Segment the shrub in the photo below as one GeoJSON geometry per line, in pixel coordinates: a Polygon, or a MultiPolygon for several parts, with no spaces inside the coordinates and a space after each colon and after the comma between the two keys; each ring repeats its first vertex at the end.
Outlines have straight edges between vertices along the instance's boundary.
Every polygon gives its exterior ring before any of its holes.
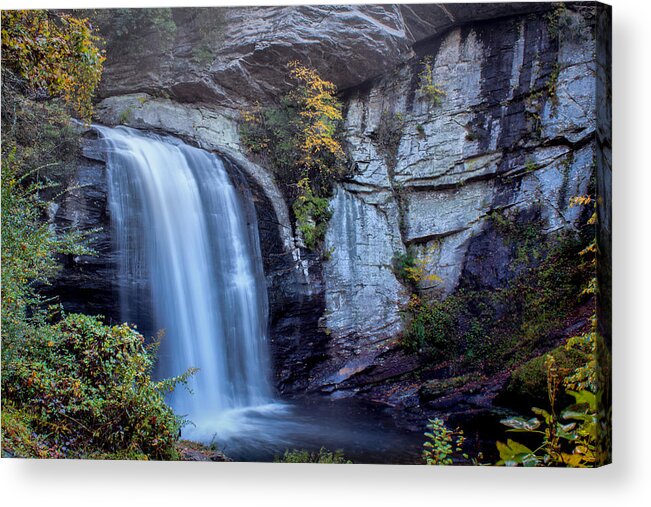
{"type": "Polygon", "coordinates": [[[38,309],[42,301],[36,289],[38,285],[47,283],[48,279],[56,273],[59,268],[56,258],[56,254],[84,254],[90,252],[84,246],[81,234],[71,231],[57,236],[43,218],[49,203],[39,200],[39,194],[47,185],[38,181],[28,184],[24,184],[33,171],[23,172],[16,160],[16,147],[7,147],[2,160],[2,178],[1,183],[2,195],[2,324],[3,336],[21,332],[20,326],[30,315],[32,320],[40,316],[38,309]]]}
{"type": "MultiPolygon", "coordinates": [[[[61,100],[41,101],[32,100],[19,93],[23,81],[9,70],[3,68],[2,79],[2,152],[4,157],[12,152],[12,164],[20,167],[19,177],[26,173],[31,173],[23,180],[26,184],[38,180],[55,182],[63,185],[68,181],[76,162],[80,144],[80,135],[65,107],[61,100]]],[[[59,193],[60,189],[43,189],[38,193],[46,198],[50,194],[59,193]]]]}
{"type": "Polygon", "coordinates": [[[20,75],[34,93],[46,93],[52,96],[61,96],[84,120],[89,120],[92,113],[92,99],[94,92],[100,81],[104,57],[98,46],[99,39],[95,34],[88,20],[42,10],[4,10],[2,14],[2,47],[3,65],[20,75]]]}
{"type": "Polygon", "coordinates": [[[308,463],[331,464],[351,464],[353,463],[345,458],[342,450],[337,450],[333,452],[329,451],[322,447],[318,452],[311,452],[307,450],[299,450],[295,449],[291,450],[286,450],[282,457],[277,456],[273,461],[277,463],[308,463]]]}
{"type": "Polygon", "coordinates": [[[328,198],[315,197],[307,179],[302,179],[298,184],[300,192],[293,204],[292,208],[296,218],[297,228],[300,232],[306,247],[311,250],[315,250],[322,241],[325,235],[328,221],[331,216],[328,198]]]}
{"type": "Polygon", "coordinates": [[[430,419],[427,425],[429,431],[424,434],[428,438],[423,445],[423,459],[427,465],[453,465],[453,457],[468,459],[468,455],[462,451],[465,440],[464,433],[461,429],[450,430],[441,419],[430,419]]]}
{"type": "Polygon", "coordinates": [[[2,437],[2,448],[3,456],[8,455],[11,457],[34,458],[57,458],[62,456],[56,449],[49,448],[42,437],[38,435],[33,427],[34,416],[22,410],[15,408],[12,403],[3,401],[1,415],[2,437]]]}
{"type": "Polygon", "coordinates": [[[293,89],[279,100],[277,105],[264,108],[258,105],[243,113],[243,122],[240,128],[240,134],[243,142],[251,152],[265,156],[292,198],[296,193],[295,184],[306,177],[319,197],[328,195],[334,181],[344,173],[345,159],[339,127],[342,120],[342,105],[336,97],[334,84],[322,79],[315,70],[296,62],[289,62],[288,67],[289,75],[295,84],[293,89]]]}
{"type": "Polygon", "coordinates": [[[182,422],[164,402],[164,391],[179,382],[183,382],[188,375],[162,382],[153,382],[150,375],[154,364],[152,356],[144,346],[144,337],[125,324],[111,327],[103,325],[98,318],[81,315],[69,315],[53,326],[32,327],[30,334],[20,340],[6,339],[3,344],[3,403],[8,402],[19,407],[27,426],[57,453],[52,457],[88,457],[139,456],[155,459],[176,459],[175,445],[182,422]]]}
{"type": "Polygon", "coordinates": [[[434,274],[427,274],[427,266],[430,261],[430,257],[418,258],[412,248],[408,248],[406,252],[396,252],[392,260],[392,265],[393,271],[397,278],[406,285],[415,290],[421,282],[428,281],[441,281],[441,278],[434,274]]]}
{"type": "Polygon", "coordinates": [[[419,85],[418,92],[431,104],[435,106],[440,106],[445,93],[440,87],[433,82],[432,70],[432,60],[430,56],[423,59],[422,64],[423,68],[419,74],[419,85]]]}
{"type": "Polygon", "coordinates": [[[414,352],[423,352],[443,358],[451,357],[458,351],[459,339],[458,317],[461,310],[460,301],[456,298],[451,296],[447,300],[440,302],[424,302],[418,296],[412,295],[407,308],[409,319],[407,327],[402,339],[403,346],[414,352]]]}
{"type": "Polygon", "coordinates": [[[557,243],[538,264],[524,269],[504,287],[499,289],[464,288],[440,301],[413,296],[404,311],[405,327],[401,342],[406,349],[441,359],[447,359],[460,356],[466,367],[477,368],[488,372],[506,368],[530,358],[545,343],[549,335],[561,329],[569,311],[587,296],[581,294],[581,289],[592,271],[577,255],[582,245],[576,240],[568,238],[558,238],[557,243]]]}
{"type": "Polygon", "coordinates": [[[292,205],[298,230],[303,237],[304,243],[309,249],[316,249],[322,241],[330,214],[327,208],[327,198],[331,195],[333,183],[343,176],[345,169],[345,157],[341,142],[340,124],[342,120],[342,105],[336,97],[334,84],[321,78],[316,71],[297,62],[290,62],[288,66],[289,76],[296,85],[289,93],[282,97],[277,105],[264,108],[258,105],[242,114],[243,121],[240,127],[240,135],[243,143],[250,152],[264,158],[270,165],[292,205]]]}

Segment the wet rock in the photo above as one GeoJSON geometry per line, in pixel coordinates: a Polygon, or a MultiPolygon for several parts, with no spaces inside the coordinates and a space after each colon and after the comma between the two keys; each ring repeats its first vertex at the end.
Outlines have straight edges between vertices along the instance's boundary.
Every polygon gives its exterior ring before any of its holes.
{"type": "Polygon", "coordinates": [[[83,156],[78,159],[71,184],[63,196],[61,202],[53,211],[51,219],[55,227],[60,231],[74,229],[82,232],[89,233],[88,246],[94,250],[94,255],[69,255],[61,256],[62,269],[58,276],[47,289],[48,293],[56,294],[67,311],[103,315],[112,322],[119,322],[119,304],[117,300],[118,288],[115,284],[115,258],[112,246],[110,220],[107,198],[108,190],[105,167],[102,158],[99,142],[92,133],[87,133],[81,142],[83,156]]]}
{"type": "Polygon", "coordinates": [[[177,450],[181,461],[193,461],[216,462],[228,462],[233,460],[230,459],[220,451],[208,446],[196,442],[185,440],[181,440],[177,445],[177,450]]]}

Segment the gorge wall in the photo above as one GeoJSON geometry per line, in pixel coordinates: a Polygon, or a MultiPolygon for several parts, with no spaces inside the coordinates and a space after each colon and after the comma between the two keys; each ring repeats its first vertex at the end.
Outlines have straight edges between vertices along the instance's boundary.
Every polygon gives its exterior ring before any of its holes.
{"type": "MultiPolygon", "coordinates": [[[[570,206],[570,197],[588,193],[599,148],[595,140],[598,66],[594,29],[599,12],[593,4],[575,4],[559,13],[549,4],[434,4],[428,5],[253,7],[220,10],[214,42],[200,59],[196,48],[207,43],[189,27],[195,13],[182,8],[174,12],[177,27],[173,50],[167,51],[146,32],[140,38],[141,58],[118,54],[119,40],[109,41],[107,65],[96,115],[100,124],[120,124],[167,133],[227,158],[250,185],[257,212],[270,302],[270,329],[278,388],[287,395],[316,391],[340,397],[359,393],[395,406],[418,404],[418,384],[402,380],[420,364],[395,344],[404,324],[401,312],[412,291],[397,278],[392,267],[394,256],[412,249],[433,277],[419,288],[434,297],[445,297],[460,287],[497,289],[518,273],[509,267],[518,252],[495,230],[495,213],[524,223],[537,222],[541,246],[558,231],[576,229],[582,209],[570,206]],[[334,191],[325,247],[329,259],[307,252],[295,236],[290,210],[268,169],[250,161],[238,138],[239,112],[256,101],[271,100],[289,89],[284,65],[295,58],[315,67],[324,78],[337,83],[345,106],[345,145],[354,170],[334,191]],[[442,90],[440,104],[428,99],[421,89],[421,76],[430,60],[432,82],[442,90]],[[399,389],[374,389],[395,381],[399,389]]],[[[55,287],[68,307],[113,316],[110,240],[103,231],[97,235],[99,257],[66,259],[66,268],[55,287]]],[[[56,221],[88,228],[108,225],[104,166],[93,148],[92,132],[84,140],[84,160],[78,167],[78,183],[90,183],[69,195],[56,214],[56,221]]]]}

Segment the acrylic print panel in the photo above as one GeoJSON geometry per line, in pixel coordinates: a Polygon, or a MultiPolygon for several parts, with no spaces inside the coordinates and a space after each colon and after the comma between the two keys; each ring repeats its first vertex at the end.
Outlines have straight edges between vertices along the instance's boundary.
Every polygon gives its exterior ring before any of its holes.
{"type": "Polygon", "coordinates": [[[594,2],[565,3],[426,4],[2,11],[2,457],[596,467],[610,462],[610,237],[610,7],[594,2]]]}

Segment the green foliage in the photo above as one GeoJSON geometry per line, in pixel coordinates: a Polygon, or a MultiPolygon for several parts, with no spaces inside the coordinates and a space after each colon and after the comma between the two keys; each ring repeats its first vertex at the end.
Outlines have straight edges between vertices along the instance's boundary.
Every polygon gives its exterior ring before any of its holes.
{"type": "Polygon", "coordinates": [[[93,9],[82,11],[87,16],[98,26],[107,43],[107,48],[109,56],[117,52],[124,53],[129,53],[133,56],[143,56],[151,52],[166,51],[171,48],[176,36],[177,28],[172,9],[168,8],[118,8],[114,9],[93,9]],[[149,45],[145,42],[149,38],[149,45]]]}
{"type": "Polygon", "coordinates": [[[519,464],[526,467],[536,466],[538,463],[538,459],[534,453],[527,447],[510,439],[508,439],[506,444],[497,441],[497,448],[499,452],[500,458],[496,465],[515,466],[519,464]]]}
{"type": "MultiPolygon", "coordinates": [[[[526,420],[521,417],[514,417],[501,421],[513,431],[523,432],[540,438],[541,444],[528,454],[525,463],[521,455],[510,451],[517,447],[511,440],[507,446],[500,444],[501,464],[511,465],[528,464],[533,461],[535,465],[552,466],[588,467],[599,466],[610,462],[612,413],[610,397],[610,352],[598,331],[596,310],[592,317],[591,330],[581,335],[570,338],[564,346],[565,353],[581,358],[581,364],[573,368],[560,365],[554,353],[545,355],[544,364],[546,371],[547,391],[550,409],[532,408],[537,417],[526,420]],[[556,407],[562,387],[566,394],[574,398],[574,403],[557,414],[556,407]]],[[[598,289],[596,274],[596,241],[594,237],[587,247],[581,250],[578,255],[593,275],[582,293],[594,296],[598,289]]],[[[572,198],[572,204],[593,205],[593,199],[589,195],[572,198]]],[[[594,225],[597,217],[593,214],[586,225],[594,225]]]]}
{"type": "Polygon", "coordinates": [[[321,78],[316,71],[297,62],[290,62],[288,66],[289,74],[296,86],[274,106],[263,108],[258,105],[242,114],[243,121],[240,127],[240,135],[243,143],[250,152],[264,159],[272,168],[279,182],[290,199],[297,223],[297,229],[302,234],[305,245],[312,250],[321,244],[327,221],[331,217],[327,205],[327,198],[331,193],[333,183],[344,175],[345,163],[340,126],[342,119],[342,105],[336,97],[334,84],[321,78]]]}
{"type": "Polygon", "coordinates": [[[175,457],[175,443],[181,422],[164,402],[164,392],[184,381],[186,376],[159,382],[151,381],[152,354],[143,346],[144,338],[126,325],[107,327],[96,318],[78,315],[60,316],[59,309],[41,296],[42,289],[59,270],[57,256],[61,254],[83,255],[92,254],[85,235],[73,230],[56,230],[46,219],[54,202],[49,199],[65,179],[76,153],[77,135],[70,126],[70,118],[56,101],[36,102],[20,94],[16,76],[9,71],[3,73],[2,152],[1,196],[2,200],[2,424],[3,450],[13,456],[57,458],[67,457],[171,459],[175,457]]]}
{"type": "MultiPolygon", "coordinates": [[[[39,101],[32,100],[21,93],[22,80],[9,70],[2,69],[2,150],[3,156],[14,150],[14,164],[21,166],[23,172],[33,172],[26,178],[29,182],[39,179],[64,184],[71,171],[70,167],[75,163],[79,148],[79,132],[61,100],[39,101]]],[[[44,190],[41,194],[46,195],[54,191],[44,190]]]]}
{"type": "Polygon", "coordinates": [[[441,278],[434,274],[427,274],[427,266],[431,259],[426,255],[422,258],[417,257],[414,248],[408,248],[404,253],[400,252],[396,252],[392,260],[392,265],[393,271],[397,278],[406,285],[415,290],[421,282],[430,281],[441,281],[441,278]]]}
{"type": "MultiPolygon", "coordinates": [[[[548,401],[546,359],[547,354],[543,354],[526,362],[513,371],[503,393],[511,403],[526,406],[534,405],[545,408],[548,401]]],[[[565,345],[561,345],[548,353],[552,355],[559,371],[564,371],[567,375],[582,367],[586,359],[586,355],[573,347],[568,350],[565,345]]]]}
{"type": "Polygon", "coordinates": [[[402,344],[409,350],[415,352],[422,352],[441,358],[448,358],[453,356],[457,353],[460,342],[458,324],[458,319],[462,309],[461,300],[452,296],[441,302],[424,302],[420,297],[413,295],[410,300],[407,309],[409,318],[407,327],[402,339],[402,344]]]}
{"type": "Polygon", "coordinates": [[[432,70],[432,59],[428,56],[421,62],[423,67],[419,75],[419,85],[418,92],[431,104],[435,106],[440,106],[445,93],[440,87],[433,82],[432,70]]]}
{"type": "Polygon", "coordinates": [[[4,10],[2,14],[2,45],[3,67],[11,70],[25,80],[28,87],[34,93],[46,93],[54,97],[61,96],[84,120],[89,120],[92,114],[92,99],[101,77],[104,56],[98,47],[99,38],[95,34],[88,20],[42,10],[4,10]]]}
{"type": "Polygon", "coordinates": [[[294,202],[292,207],[296,220],[297,227],[300,232],[306,247],[311,250],[315,250],[322,242],[327,229],[327,223],[331,216],[328,199],[314,195],[307,179],[303,179],[297,183],[300,191],[294,202]]]}
{"type": "Polygon", "coordinates": [[[428,438],[423,445],[423,459],[427,465],[452,465],[454,457],[468,459],[468,455],[463,452],[463,446],[465,439],[463,431],[457,428],[456,430],[450,430],[441,419],[430,419],[427,425],[429,431],[424,434],[428,438]]]}
{"type": "Polygon", "coordinates": [[[416,272],[415,273],[417,260],[412,251],[408,250],[404,253],[396,252],[392,260],[392,265],[394,273],[403,283],[412,285],[420,282],[416,272]]]}
{"type": "Polygon", "coordinates": [[[143,31],[149,29],[153,30],[163,39],[172,39],[176,34],[177,27],[173,19],[171,8],[129,9],[122,9],[111,9],[109,14],[113,19],[113,28],[117,37],[127,37],[139,34],[143,31]]]}
{"type": "MultiPolygon", "coordinates": [[[[579,288],[585,284],[593,271],[581,261],[578,255],[582,245],[573,238],[559,238],[545,257],[542,251],[537,265],[529,265],[510,280],[507,286],[498,290],[462,289],[440,301],[413,296],[404,311],[406,324],[401,342],[406,349],[423,354],[437,360],[457,358],[469,368],[492,372],[526,360],[543,344],[548,335],[562,328],[569,309],[575,307],[583,297],[579,288]]],[[[525,250],[532,263],[535,258],[531,251],[525,250]]],[[[514,242],[514,251],[518,250],[518,243],[514,242]]],[[[506,226],[511,227],[511,223],[506,221],[506,226]]]]}
{"type": "Polygon", "coordinates": [[[243,142],[251,152],[265,157],[292,197],[297,191],[290,188],[302,179],[307,178],[312,186],[316,195],[325,196],[329,193],[333,180],[343,175],[345,164],[340,128],[342,104],[335,96],[335,86],[319,77],[315,70],[292,61],[288,66],[290,76],[295,84],[294,88],[280,100],[279,104],[271,107],[263,108],[258,105],[251,110],[244,112],[240,133],[243,142]]]}
{"type": "Polygon", "coordinates": [[[23,172],[16,159],[16,148],[7,146],[2,159],[2,178],[1,182],[2,198],[2,332],[11,335],[22,333],[21,324],[30,314],[34,319],[38,314],[36,310],[42,302],[37,290],[38,285],[45,284],[57,271],[59,267],[56,258],[56,254],[73,254],[80,255],[90,252],[83,246],[82,235],[73,231],[58,236],[43,219],[48,203],[41,201],[39,195],[49,184],[40,182],[26,183],[35,171],[23,172]]]}
{"type": "Polygon", "coordinates": [[[307,450],[299,450],[295,449],[291,450],[286,450],[282,457],[276,456],[273,462],[280,463],[307,463],[330,464],[351,464],[353,463],[345,458],[342,450],[337,450],[333,452],[329,451],[322,447],[318,452],[311,452],[307,450]]]}
{"type": "MultiPolygon", "coordinates": [[[[530,450],[510,439],[506,445],[498,442],[498,447],[501,459],[498,463],[503,465],[589,467],[599,466],[610,462],[610,438],[611,414],[603,399],[607,384],[595,384],[592,389],[574,391],[570,389],[575,383],[577,371],[568,376],[557,366],[553,355],[548,355],[545,359],[550,410],[533,407],[532,411],[537,416],[527,420],[521,417],[513,417],[502,420],[503,424],[509,427],[511,432],[520,432],[539,437],[541,442],[536,449],[530,450]],[[574,402],[558,414],[555,409],[556,402],[561,385],[565,386],[567,394],[574,398],[574,402]]],[[[606,358],[601,357],[603,361],[589,362],[582,369],[590,371],[591,375],[600,376],[603,371],[600,365],[609,364],[606,358]]],[[[569,349],[574,345],[568,344],[569,349]]]]}
{"type": "Polygon", "coordinates": [[[532,160],[530,159],[525,162],[525,172],[530,173],[534,172],[537,168],[535,162],[532,160]]]}
{"type": "Polygon", "coordinates": [[[36,417],[25,411],[15,408],[12,403],[3,401],[1,413],[2,441],[2,446],[3,458],[6,452],[11,457],[34,458],[50,458],[61,457],[55,448],[50,448],[44,440],[44,438],[36,433],[33,427],[33,422],[36,417]]]}
{"type": "Polygon", "coordinates": [[[7,402],[20,409],[24,425],[41,438],[54,453],[53,457],[89,457],[140,456],[153,459],[175,459],[175,446],[181,421],[164,402],[164,391],[185,380],[188,375],[163,382],[152,382],[153,357],[144,347],[144,337],[125,324],[111,327],[103,325],[97,318],[81,315],[68,315],[58,323],[48,326],[29,326],[30,333],[18,339],[14,336],[3,336],[3,407],[7,402]]]}
{"type": "Polygon", "coordinates": [[[558,106],[558,98],[557,93],[558,79],[561,69],[560,64],[556,63],[553,68],[546,83],[547,93],[550,99],[552,104],[553,110],[558,106]]]}
{"type": "Polygon", "coordinates": [[[186,379],[181,378],[155,383],[150,377],[153,360],[143,344],[144,338],[126,325],[107,327],[94,317],[70,315],[59,321],[55,309],[47,309],[38,289],[58,270],[56,255],[60,253],[89,254],[81,234],[71,231],[59,235],[42,219],[47,203],[38,198],[45,185],[39,181],[25,184],[31,173],[20,171],[14,148],[4,154],[2,161],[2,269],[2,391],[4,444],[11,452],[32,457],[96,457],[137,456],[164,459],[175,457],[174,443],[181,423],[164,403],[163,391],[186,379]]]}

